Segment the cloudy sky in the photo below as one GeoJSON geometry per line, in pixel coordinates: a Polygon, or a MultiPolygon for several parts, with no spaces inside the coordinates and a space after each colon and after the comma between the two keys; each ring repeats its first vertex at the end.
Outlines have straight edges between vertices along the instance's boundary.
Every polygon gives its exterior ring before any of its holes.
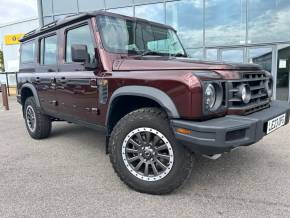
{"type": "Polygon", "coordinates": [[[2,24],[9,23],[14,21],[37,17],[37,0],[0,0],[0,25],[2,24]]]}

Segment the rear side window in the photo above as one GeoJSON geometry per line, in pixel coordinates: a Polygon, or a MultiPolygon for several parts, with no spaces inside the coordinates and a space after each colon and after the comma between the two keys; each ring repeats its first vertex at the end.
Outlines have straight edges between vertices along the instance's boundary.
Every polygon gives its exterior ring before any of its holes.
{"type": "Polygon", "coordinates": [[[26,42],[21,45],[21,63],[30,63],[34,62],[35,48],[35,42],[33,41],[29,41],[31,42],[26,42]]]}
{"type": "Polygon", "coordinates": [[[52,65],[57,64],[57,37],[58,36],[55,35],[51,36],[41,39],[40,44],[40,64],[45,65],[52,65]]]}
{"type": "Polygon", "coordinates": [[[93,41],[91,35],[90,29],[88,25],[84,25],[84,26],[79,27],[68,31],[66,37],[66,61],[67,63],[71,63],[72,62],[71,49],[72,45],[79,44],[86,45],[87,47],[90,60],[90,64],[91,63],[94,61],[95,57],[95,53],[93,41]]]}

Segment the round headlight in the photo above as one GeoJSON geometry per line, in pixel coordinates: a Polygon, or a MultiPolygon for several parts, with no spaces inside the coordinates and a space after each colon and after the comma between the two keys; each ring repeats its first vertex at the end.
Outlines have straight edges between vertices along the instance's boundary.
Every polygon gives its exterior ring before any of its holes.
{"type": "Polygon", "coordinates": [[[244,103],[246,104],[250,102],[251,98],[251,93],[249,85],[243,84],[240,86],[239,87],[239,95],[244,103]]]}
{"type": "Polygon", "coordinates": [[[212,109],[214,107],[216,100],[216,91],[214,85],[210,84],[208,84],[205,90],[205,103],[209,109],[212,109]]]}

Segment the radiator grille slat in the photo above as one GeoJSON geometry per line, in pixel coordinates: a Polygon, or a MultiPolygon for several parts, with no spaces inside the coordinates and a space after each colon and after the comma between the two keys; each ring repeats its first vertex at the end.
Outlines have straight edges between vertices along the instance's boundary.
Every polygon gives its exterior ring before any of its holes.
{"type": "Polygon", "coordinates": [[[245,115],[246,114],[247,114],[255,112],[263,109],[269,107],[271,99],[268,96],[267,87],[266,89],[266,84],[270,78],[267,76],[265,72],[245,72],[247,73],[242,73],[242,78],[239,80],[234,80],[229,82],[228,103],[230,111],[231,110],[243,110],[245,115]],[[247,84],[250,88],[251,94],[251,99],[249,103],[246,105],[238,95],[239,90],[239,86],[243,84],[247,84]]]}

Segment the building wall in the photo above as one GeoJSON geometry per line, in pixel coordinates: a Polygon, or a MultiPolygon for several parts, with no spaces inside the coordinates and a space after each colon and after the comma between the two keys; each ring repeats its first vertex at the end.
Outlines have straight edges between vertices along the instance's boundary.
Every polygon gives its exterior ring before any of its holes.
{"type": "MultiPolygon", "coordinates": [[[[16,22],[0,26],[0,48],[3,52],[4,60],[4,64],[5,72],[17,72],[19,69],[19,44],[13,45],[5,45],[4,40],[5,35],[13,34],[26,33],[34,29],[36,29],[39,25],[39,18],[34,18],[36,19],[32,19],[19,22],[16,22]]],[[[0,83],[4,83],[8,82],[10,86],[10,93],[13,93],[14,89],[16,85],[16,75],[14,74],[8,74],[6,80],[6,75],[0,73],[0,83]]]]}
{"type": "Polygon", "coordinates": [[[171,25],[176,29],[188,53],[192,58],[219,61],[254,63],[260,64],[267,70],[272,73],[274,80],[274,98],[289,101],[290,91],[289,87],[290,81],[290,74],[281,70],[280,63],[290,64],[290,19],[288,19],[290,12],[290,0],[173,0],[61,0],[38,0],[40,18],[40,22],[45,24],[71,14],[75,14],[95,10],[105,10],[126,15],[138,17],[171,25]],[[287,50],[288,57],[283,57],[281,49],[287,50]],[[266,59],[258,58],[267,55],[266,59]]]}
{"type": "Polygon", "coordinates": [[[4,56],[4,63],[5,71],[8,72],[13,72],[18,71],[19,67],[19,44],[13,45],[5,45],[4,40],[4,35],[23,33],[23,34],[35,29],[39,26],[39,20],[37,18],[24,21],[9,24],[1,26],[0,27],[0,43],[1,47],[0,48],[3,52],[4,56]]]}
{"type": "MultiPolygon", "coordinates": [[[[178,1],[166,0],[61,0],[38,0],[42,1],[43,11],[43,20],[45,24],[53,20],[58,19],[68,14],[80,13],[86,11],[99,10],[101,9],[132,16],[140,17],[174,26],[178,31],[183,43],[188,51],[193,57],[201,59],[218,59],[218,52],[214,50],[207,51],[206,48],[210,48],[220,46],[238,46],[279,42],[290,41],[290,19],[287,18],[290,13],[290,0],[234,0],[230,1],[226,0],[182,0],[178,1]]],[[[235,54],[239,55],[239,51],[235,54]]]]}

